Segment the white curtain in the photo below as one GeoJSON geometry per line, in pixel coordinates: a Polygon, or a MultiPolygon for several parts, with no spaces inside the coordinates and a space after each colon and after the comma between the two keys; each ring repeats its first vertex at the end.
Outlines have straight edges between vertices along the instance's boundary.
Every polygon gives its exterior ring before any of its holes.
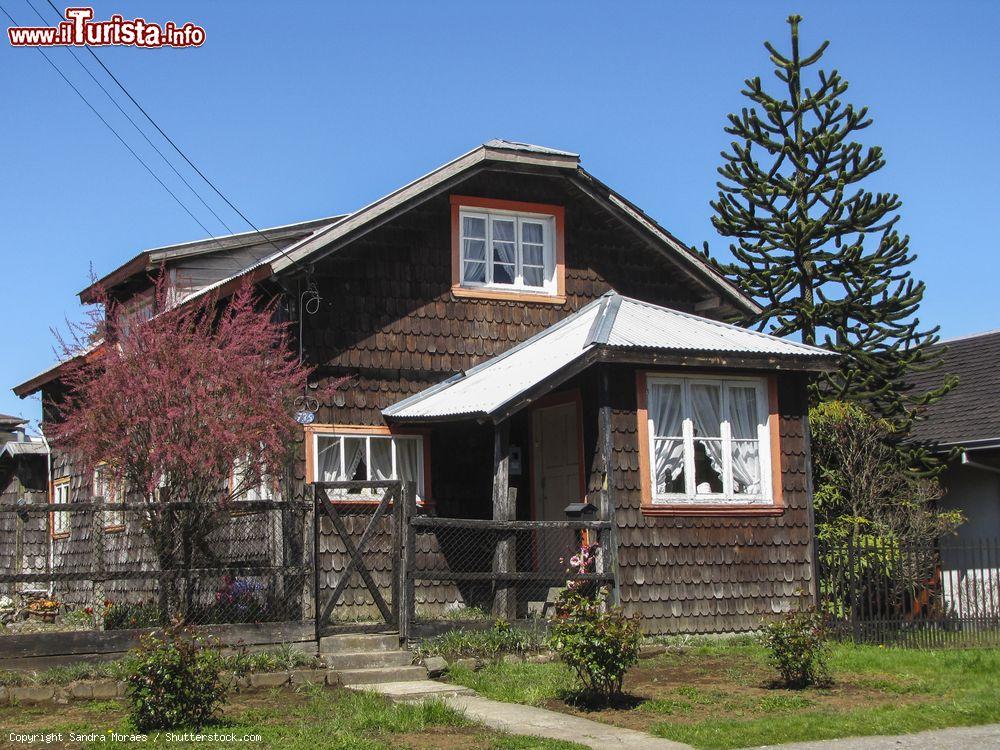
{"type": "Polygon", "coordinates": [[[682,429],[682,397],[680,384],[654,384],[649,391],[648,413],[653,426],[654,444],[654,466],[657,491],[662,492],[680,475],[684,468],[682,429]]]}
{"type": "Polygon", "coordinates": [[[417,483],[418,493],[420,492],[419,481],[419,464],[418,439],[399,439],[396,441],[397,449],[397,464],[398,478],[403,481],[412,481],[417,483]]]}
{"type": "Polygon", "coordinates": [[[382,481],[393,479],[392,462],[392,440],[389,438],[377,438],[373,437],[371,440],[371,475],[373,480],[382,481]]]}
{"type": "Polygon", "coordinates": [[[729,389],[730,411],[730,421],[733,440],[733,478],[735,483],[742,486],[742,494],[759,494],[761,488],[758,434],[759,418],[756,390],[752,388],[738,387],[729,389]]]}
{"type": "Polygon", "coordinates": [[[494,262],[493,279],[495,283],[513,283],[516,272],[516,240],[515,223],[510,220],[493,220],[492,226],[493,232],[493,258],[494,262]]]}
{"type": "Polygon", "coordinates": [[[721,387],[702,384],[692,384],[690,388],[696,439],[701,438],[719,438],[701,441],[713,469],[718,475],[720,479],[724,476],[723,457],[723,450],[721,438],[722,408],[721,387]]]}
{"type": "Polygon", "coordinates": [[[318,458],[317,475],[321,481],[330,482],[341,480],[340,472],[341,438],[318,437],[318,458]]]}

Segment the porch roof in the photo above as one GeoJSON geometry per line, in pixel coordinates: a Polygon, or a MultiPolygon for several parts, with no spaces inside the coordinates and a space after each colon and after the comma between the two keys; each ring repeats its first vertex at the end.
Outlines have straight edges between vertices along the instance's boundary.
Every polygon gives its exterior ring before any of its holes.
{"type": "Polygon", "coordinates": [[[807,371],[829,369],[836,355],[829,351],[626,297],[612,291],[510,350],[383,410],[384,416],[390,420],[431,421],[471,418],[499,419],[515,411],[598,360],[654,364],[708,365],[721,367],[766,368],[807,371]]]}

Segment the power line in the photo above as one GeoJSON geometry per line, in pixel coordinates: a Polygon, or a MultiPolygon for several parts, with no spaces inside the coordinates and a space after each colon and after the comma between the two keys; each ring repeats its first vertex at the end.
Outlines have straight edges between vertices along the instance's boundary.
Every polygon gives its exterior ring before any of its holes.
{"type": "MultiPolygon", "coordinates": [[[[90,54],[130,100],[162,136],[199,176],[221,197],[223,201],[247,223],[252,229],[272,246],[277,251],[283,255],[287,253],[280,248],[268,237],[238,208],[220,190],[192,161],[165,132],[124,86],[121,82],[97,55],[88,44],[85,48],[90,54]]],[[[51,8],[59,15],[58,10],[51,0],[46,0],[51,8]]]]}
{"type": "MultiPolygon", "coordinates": [[[[135,158],[186,213],[210,236],[214,238],[211,231],[203,224],[179,198],[160,178],[89,101],[86,97],[48,56],[42,48],[36,46],[36,49],[46,61],[57,73],[76,93],[86,105],[116,137],[129,152],[135,158]]],[[[0,4],[0,9],[14,27],[20,26],[6,9],[0,4]]]]}
{"type": "MultiPolygon", "coordinates": [[[[66,47],[79,65],[87,74],[101,89],[122,115],[126,118],[149,145],[202,204],[220,223],[231,234],[235,233],[231,227],[223,220],[167,158],[138,125],[135,121],[121,106],[118,102],[83,62],[72,47],[66,47]]],[[[48,23],[31,0],[25,0],[43,24],[48,23]]]]}

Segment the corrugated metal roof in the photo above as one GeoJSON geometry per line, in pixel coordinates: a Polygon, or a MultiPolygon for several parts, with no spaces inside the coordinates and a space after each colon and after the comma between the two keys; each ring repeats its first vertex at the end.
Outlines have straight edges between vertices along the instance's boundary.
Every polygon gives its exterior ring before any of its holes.
{"type": "Polygon", "coordinates": [[[4,444],[0,453],[7,452],[12,456],[27,455],[46,455],[48,450],[44,443],[40,441],[12,441],[4,444]]]}
{"type": "Polygon", "coordinates": [[[667,308],[621,296],[621,303],[606,337],[598,341],[612,347],[618,347],[784,355],[832,355],[829,351],[667,308]]]}
{"type": "Polygon", "coordinates": [[[804,361],[835,356],[832,352],[629,298],[610,292],[560,322],[502,354],[383,410],[386,417],[411,420],[491,416],[535,386],[545,381],[597,348],[630,348],[646,350],[723,353],[788,357],[804,361]]]}

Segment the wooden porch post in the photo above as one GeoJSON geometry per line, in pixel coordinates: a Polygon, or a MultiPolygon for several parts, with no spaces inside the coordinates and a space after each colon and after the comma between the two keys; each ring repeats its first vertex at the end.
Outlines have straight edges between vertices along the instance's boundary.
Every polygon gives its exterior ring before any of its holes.
{"type": "MultiPolygon", "coordinates": [[[[509,441],[509,420],[505,419],[495,426],[494,437],[493,519],[497,521],[514,521],[516,516],[516,490],[510,489],[509,474],[510,446],[509,441]]],[[[497,577],[494,581],[495,594],[493,612],[496,617],[511,620],[515,620],[517,606],[516,589],[511,580],[501,580],[497,577]]],[[[499,532],[493,563],[493,573],[498,576],[515,571],[515,537],[513,532],[499,532]]]]}
{"type": "Polygon", "coordinates": [[[611,398],[608,365],[599,365],[598,423],[598,441],[600,449],[599,455],[603,479],[599,499],[599,519],[611,523],[610,530],[602,534],[602,543],[605,569],[613,574],[612,602],[620,604],[620,583],[617,556],[618,548],[618,532],[615,522],[615,506],[614,451],[613,447],[611,398]]]}

